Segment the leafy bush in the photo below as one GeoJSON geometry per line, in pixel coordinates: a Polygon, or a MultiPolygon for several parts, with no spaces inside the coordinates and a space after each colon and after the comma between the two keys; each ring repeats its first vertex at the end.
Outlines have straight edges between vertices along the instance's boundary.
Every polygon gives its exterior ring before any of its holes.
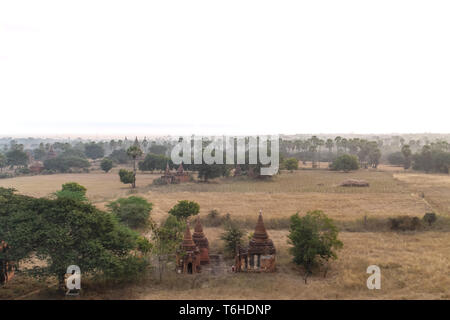
{"type": "Polygon", "coordinates": [[[66,198],[78,201],[87,201],[86,194],[87,189],[83,186],[75,182],[70,182],[62,185],[62,189],[59,191],[55,192],[56,197],[59,198],[66,198]]]}
{"type": "Polygon", "coordinates": [[[178,219],[182,219],[186,220],[189,216],[197,215],[199,212],[200,208],[199,204],[193,201],[184,200],[180,200],[174,207],[169,210],[169,214],[170,214],[178,218],[178,219]]]}
{"type": "Polygon", "coordinates": [[[434,223],[436,222],[437,218],[436,214],[434,213],[426,213],[423,218],[422,218],[424,222],[425,222],[430,226],[434,223]]]}
{"type": "Polygon", "coordinates": [[[298,168],[298,160],[295,158],[288,158],[284,159],[283,163],[286,170],[291,170],[289,171],[297,170],[298,168]]]}
{"type": "Polygon", "coordinates": [[[103,159],[100,165],[101,169],[106,173],[110,171],[112,169],[113,165],[113,161],[107,158],[103,159]]]}
{"type": "Polygon", "coordinates": [[[314,267],[320,266],[325,263],[330,259],[337,259],[337,255],[335,250],[339,249],[344,245],[341,241],[337,239],[338,233],[338,229],[334,224],[333,220],[329,218],[321,211],[309,211],[305,216],[300,217],[298,213],[291,217],[290,233],[288,234],[289,241],[287,242],[293,245],[289,251],[294,257],[293,261],[297,264],[303,266],[305,270],[305,274],[304,279],[306,284],[307,277],[312,273],[314,267]]]}
{"type": "Polygon", "coordinates": [[[111,202],[107,205],[108,209],[123,223],[128,226],[132,228],[136,228],[145,226],[149,223],[150,214],[153,205],[145,200],[144,198],[136,196],[131,196],[127,198],[120,198],[115,201],[111,202]]]}
{"type": "Polygon", "coordinates": [[[401,231],[412,231],[417,230],[420,228],[421,224],[420,219],[417,217],[404,216],[400,216],[398,217],[389,219],[390,227],[392,230],[401,231]]]}
{"type": "Polygon", "coordinates": [[[359,169],[359,167],[358,158],[355,156],[347,154],[345,154],[338,157],[334,160],[330,166],[330,169],[336,171],[344,171],[346,172],[359,169]]]}
{"type": "Polygon", "coordinates": [[[153,185],[167,185],[168,183],[165,179],[157,178],[158,179],[154,179],[152,182],[153,185]]]}
{"type": "Polygon", "coordinates": [[[124,169],[120,169],[119,172],[120,181],[125,184],[133,184],[135,180],[135,176],[133,171],[131,171],[124,169]]]}
{"type": "Polygon", "coordinates": [[[234,221],[230,221],[226,224],[224,233],[222,233],[221,238],[225,243],[225,252],[229,254],[230,256],[234,255],[237,246],[242,244],[242,238],[244,237],[245,233],[238,225],[239,224],[232,222],[234,221]]]}
{"type": "Polygon", "coordinates": [[[20,167],[22,168],[18,168],[15,170],[15,174],[19,175],[23,175],[30,174],[31,172],[29,168],[27,167],[20,167]]]}
{"type": "Polygon", "coordinates": [[[64,276],[69,265],[78,265],[84,274],[113,278],[138,277],[146,267],[146,261],[135,254],[139,250],[137,242],[138,234],[118,222],[114,216],[98,209],[90,203],[82,202],[66,198],[49,199],[45,198],[36,198],[15,194],[13,190],[0,188],[0,238],[10,244],[9,257],[14,261],[30,258],[35,255],[45,260],[46,263],[24,271],[35,277],[50,277],[59,279],[59,285],[64,286],[64,276]]]}

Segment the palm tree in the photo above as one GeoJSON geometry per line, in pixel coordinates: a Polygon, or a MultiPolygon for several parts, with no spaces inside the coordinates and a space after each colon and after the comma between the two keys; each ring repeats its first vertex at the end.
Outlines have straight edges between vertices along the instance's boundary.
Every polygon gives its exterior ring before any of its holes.
{"type": "Polygon", "coordinates": [[[328,149],[329,153],[329,162],[331,162],[332,152],[333,147],[334,145],[334,141],[331,139],[327,139],[325,144],[327,149],[328,149]]]}
{"type": "Polygon", "coordinates": [[[142,156],[143,153],[139,145],[139,143],[136,136],[136,139],[134,143],[134,144],[127,149],[127,153],[133,160],[133,165],[134,179],[132,184],[132,188],[135,188],[136,186],[136,159],[141,156],[142,156]]]}

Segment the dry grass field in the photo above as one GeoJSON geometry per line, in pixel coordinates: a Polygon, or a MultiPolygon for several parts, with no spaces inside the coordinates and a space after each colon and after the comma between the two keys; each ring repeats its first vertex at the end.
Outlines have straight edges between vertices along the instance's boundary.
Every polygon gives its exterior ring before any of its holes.
{"type": "MultiPolygon", "coordinates": [[[[82,298],[153,299],[388,299],[450,299],[450,231],[436,229],[408,232],[379,231],[375,232],[341,232],[339,237],[344,243],[343,249],[338,253],[339,259],[331,263],[326,279],[319,273],[310,278],[306,285],[303,280],[301,270],[293,264],[288,253],[287,230],[268,229],[268,233],[276,245],[278,271],[274,274],[238,274],[228,273],[218,276],[184,276],[168,272],[163,283],[157,283],[152,276],[139,283],[116,288],[87,288],[82,298]],[[382,289],[373,291],[366,288],[366,267],[372,264],[380,266],[382,274],[382,289]]],[[[209,183],[192,183],[164,186],[152,186],[151,181],[160,175],[139,174],[137,178],[138,189],[133,194],[143,196],[154,204],[152,216],[159,221],[167,216],[167,211],[179,200],[185,199],[197,201],[201,207],[200,215],[204,217],[210,210],[215,209],[236,219],[255,219],[259,208],[263,210],[265,221],[274,218],[286,218],[298,211],[303,214],[309,210],[320,209],[338,222],[350,222],[360,219],[364,216],[385,219],[401,215],[423,216],[425,212],[435,211],[442,216],[448,216],[450,212],[450,176],[413,173],[381,168],[377,170],[362,170],[348,174],[319,170],[299,170],[293,173],[284,172],[270,180],[262,181],[228,178],[218,179],[209,183]],[[368,188],[345,188],[338,185],[348,178],[364,179],[371,184],[368,188]]],[[[0,186],[17,188],[19,192],[36,196],[46,196],[57,190],[64,182],[75,181],[88,188],[88,197],[101,209],[109,201],[130,194],[130,187],[120,183],[116,172],[110,173],[66,174],[26,177],[0,180],[0,186]]],[[[223,249],[220,239],[221,228],[204,228],[213,252],[219,252],[223,249]]],[[[10,290],[22,280],[18,277],[6,286],[10,290]]],[[[30,298],[49,298],[48,293],[44,291],[30,298]]]]}

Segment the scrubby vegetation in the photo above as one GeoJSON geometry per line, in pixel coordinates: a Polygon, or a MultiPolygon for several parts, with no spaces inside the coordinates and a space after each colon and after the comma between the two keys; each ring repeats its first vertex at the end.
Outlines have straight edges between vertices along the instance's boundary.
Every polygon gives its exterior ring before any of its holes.
{"type": "Polygon", "coordinates": [[[308,276],[312,274],[314,268],[327,264],[330,259],[337,259],[337,255],[336,250],[342,248],[343,244],[338,238],[338,230],[333,221],[329,218],[321,211],[311,211],[304,216],[300,217],[298,213],[291,217],[291,221],[290,232],[288,236],[291,246],[290,251],[293,256],[293,261],[297,264],[303,267],[305,271],[304,276],[305,284],[307,281],[308,276]]]}
{"type": "Polygon", "coordinates": [[[120,198],[114,201],[109,203],[107,206],[111,213],[113,213],[119,220],[119,221],[132,228],[144,227],[149,223],[150,215],[153,206],[152,203],[147,202],[144,198],[136,196],[131,196],[127,198],[120,198]]]}
{"type": "Polygon", "coordinates": [[[359,169],[358,158],[354,156],[348,154],[344,154],[335,159],[330,166],[330,169],[336,171],[343,171],[348,172],[352,170],[356,170],[359,169]]]}

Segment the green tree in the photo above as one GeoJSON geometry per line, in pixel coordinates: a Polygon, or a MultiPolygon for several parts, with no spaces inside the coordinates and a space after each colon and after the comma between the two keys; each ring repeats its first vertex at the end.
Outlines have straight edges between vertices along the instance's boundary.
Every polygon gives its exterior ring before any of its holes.
{"type": "Polygon", "coordinates": [[[298,169],[298,160],[295,158],[288,158],[284,159],[284,165],[286,169],[291,171],[292,173],[293,171],[298,169]]]}
{"type": "Polygon", "coordinates": [[[133,160],[133,168],[134,178],[132,184],[132,188],[135,188],[136,186],[136,159],[142,155],[143,153],[139,145],[137,138],[136,139],[134,143],[134,144],[127,149],[127,153],[133,160]]]}
{"type": "Polygon", "coordinates": [[[237,246],[242,244],[242,239],[245,235],[245,232],[239,227],[237,223],[233,221],[228,221],[225,226],[225,230],[221,235],[221,240],[223,240],[225,244],[225,252],[229,255],[231,256],[235,254],[235,251],[237,246]]]}
{"type": "Polygon", "coordinates": [[[110,202],[106,207],[115,215],[116,215],[119,221],[132,228],[144,227],[148,225],[153,204],[141,197],[131,196],[127,198],[120,198],[115,201],[110,202]]]}
{"type": "Polygon", "coordinates": [[[120,169],[119,172],[120,181],[125,184],[131,184],[132,187],[135,186],[135,174],[131,171],[124,169],[120,169]]]}
{"type": "Polygon", "coordinates": [[[75,182],[70,182],[62,185],[62,189],[59,191],[55,192],[56,197],[59,198],[66,198],[78,201],[87,201],[87,199],[86,195],[87,189],[83,186],[75,182]]]}
{"type": "Polygon", "coordinates": [[[222,176],[224,172],[225,165],[219,164],[211,164],[201,163],[203,164],[196,165],[195,168],[197,170],[198,174],[198,178],[204,181],[204,182],[208,182],[211,178],[212,179],[222,176]]]}
{"type": "Polygon", "coordinates": [[[120,224],[113,215],[101,211],[91,204],[64,197],[55,199],[41,198],[34,198],[15,194],[13,190],[0,188],[0,238],[9,244],[8,259],[14,261],[24,261],[36,257],[45,262],[32,269],[23,270],[36,277],[56,276],[61,287],[64,285],[64,277],[68,266],[73,265],[79,266],[82,273],[94,276],[112,277],[116,279],[124,279],[130,277],[136,277],[146,269],[146,261],[138,255],[137,234],[125,226],[120,224]]]}
{"type": "Polygon", "coordinates": [[[4,167],[8,166],[7,165],[7,160],[6,156],[1,153],[0,154],[0,172],[2,172],[4,167]]]}
{"type": "Polygon", "coordinates": [[[334,142],[332,138],[331,140],[330,138],[326,140],[325,145],[325,146],[328,150],[329,155],[328,156],[329,160],[331,160],[332,156],[332,150],[334,146],[334,142]]]}
{"type": "Polygon", "coordinates": [[[331,219],[326,216],[322,211],[311,211],[301,218],[298,213],[291,217],[290,232],[288,236],[288,243],[292,245],[289,250],[293,257],[293,261],[304,268],[305,271],[304,280],[306,284],[308,276],[312,274],[314,268],[325,264],[331,259],[337,259],[336,250],[342,248],[343,244],[338,238],[338,230],[331,219]]]}
{"type": "Polygon", "coordinates": [[[103,146],[99,143],[91,142],[93,143],[86,144],[85,147],[85,153],[88,158],[95,160],[103,157],[104,155],[104,150],[103,146]]]}
{"type": "Polygon", "coordinates": [[[181,200],[173,207],[169,210],[169,214],[173,215],[179,219],[186,220],[188,217],[199,214],[200,207],[199,204],[193,201],[183,200],[181,200]]]}
{"type": "Polygon", "coordinates": [[[43,160],[46,156],[47,153],[42,143],[41,143],[40,147],[33,150],[33,155],[34,159],[39,160],[43,160]]]}
{"type": "Polygon", "coordinates": [[[164,170],[168,162],[170,167],[174,166],[173,165],[171,159],[163,155],[150,153],[148,154],[147,154],[144,160],[139,162],[138,166],[140,171],[143,171],[164,170]]]}
{"type": "Polygon", "coordinates": [[[359,169],[358,158],[355,156],[347,154],[343,154],[335,159],[330,166],[331,170],[337,171],[341,171],[341,170],[346,172],[359,169]]]}
{"type": "Polygon", "coordinates": [[[106,173],[110,171],[112,169],[113,165],[113,161],[110,159],[107,158],[103,159],[100,165],[101,169],[106,173]]]}
{"type": "Polygon", "coordinates": [[[398,151],[399,152],[394,152],[389,154],[387,158],[388,162],[392,165],[397,166],[403,166],[405,165],[405,161],[403,153],[398,151]]]}
{"type": "Polygon", "coordinates": [[[183,237],[183,233],[186,228],[186,221],[178,219],[170,214],[163,224],[159,225],[152,223],[151,228],[152,232],[153,248],[152,253],[158,264],[157,268],[159,276],[159,281],[161,282],[168,263],[173,259],[173,255],[179,250],[183,237]]]}
{"type": "Polygon", "coordinates": [[[28,156],[24,151],[19,148],[14,148],[6,153],[7,163],[8,165],[13,166],[26,166],[28,162],[28,156]]]}
{"type": "Polygon", "coordinates": [[[409,145],[405,144],[407,145],[403,145],[401,149],[401,152],[404,158],[404,169],[408,169],[410,168],[412,159],[411,160],[412,152],[409,145]]]}

